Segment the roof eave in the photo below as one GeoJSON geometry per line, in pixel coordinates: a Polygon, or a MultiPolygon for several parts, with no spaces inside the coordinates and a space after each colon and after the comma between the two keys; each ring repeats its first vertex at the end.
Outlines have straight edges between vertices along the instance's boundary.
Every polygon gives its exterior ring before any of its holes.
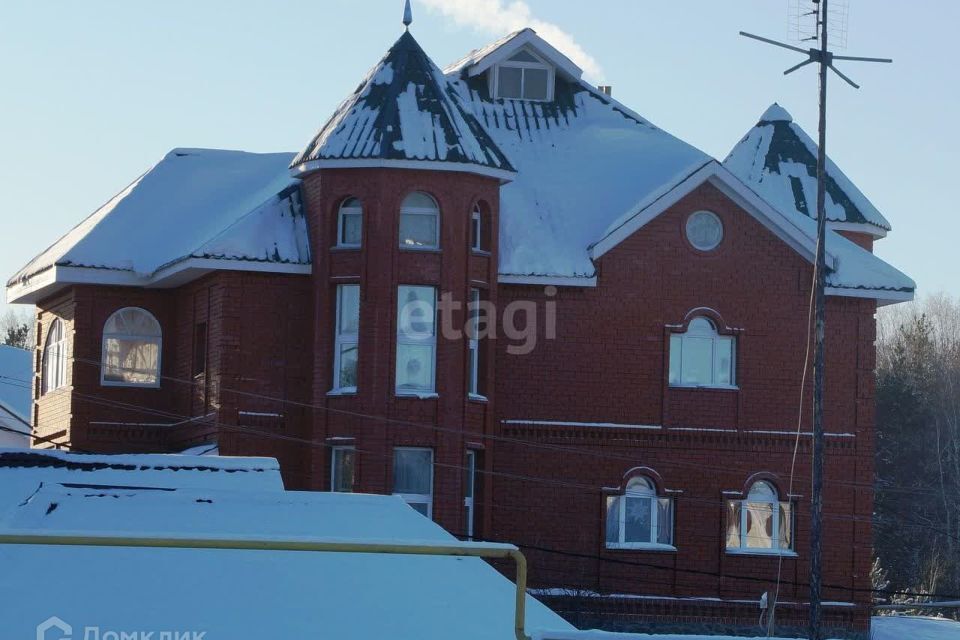
{"type": "Polygon", "coordinates": [[[292,166],[290,170],[293,177],[300,178],[309,173],[323,169],[347,169],[370,168],[441,171],[469,173],[497,179],[503,184],[513,181],[516,172],[472,163],[450,162],[431,160],[413,160],[366,158],[354,159],[316,159],[308,160],[292,166]]]}

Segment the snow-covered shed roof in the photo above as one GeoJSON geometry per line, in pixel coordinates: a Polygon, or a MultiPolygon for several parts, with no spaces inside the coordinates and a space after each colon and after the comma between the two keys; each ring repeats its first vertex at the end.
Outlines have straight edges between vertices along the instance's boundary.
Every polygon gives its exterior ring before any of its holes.
{"type": "Polygon", "coordinates": [[[31,382],[33,378],[33,352],[8,345],[0,345],[0,409],[5,409],[29,424],[31,417],[32,397],[31,382]]]}
{"type": "Polygon", "coordinates": [[[408,31],[400,37],[383,58],[369,73],[353,94],[346,99],[291,165],[295,175],[323,167],[391,166],[474,172],[507,180],[512,177],[513,168],[509,160],[471,114],[466,111],[445,77],[408,31]]]}
{"type": "Polygon", "coordinates": [[[90,281],[143,286],[169,286],[179,283],[174,276],[190,269],[212,268],[257,270],[265,268],[308,273],[310,260],[305,218],[301,211],[298,181],[290,177],[288,166],[293,154],[285,153],[260,154],[208,149],[173,149],[162,160],[29,263],[8,281],[8,301],[34,302],[40,290],[49,295],[51,286],[90,281]]]}
{"type": "MultiPolygon", "coordinates": [[[[54,613],[76,629],[95,625],[107,630],[180,631],[206,632],[208,638],[248,639],[321,637],[342,640],[378,638],[416,638],[420,640],[513,640],[515,586],[481,558],[344,553],[121,548],[0,546],[0,598],[17,614],[4,622],[11,636],[31,637],[35,625],[54,613]]],[[[26,532],[318,540],[467,546],[394,496],[305,492],[248,492],[205,490],[148,491],[124,489],[93,490],[70,487],[46,487],[0,509],[0,532],[26,532]]],[[[526,628],[570,630],[572,626],[531,597],[526,598],[526,628]]]]}
{"type": "Polygon", "coordinates": [[[43,486],[128,487],[147,488],[160,491],[183,488],[248,490],[253,491],[283,491],[278,461],[271,458],[238,458],[159,454],[91,455],[50,450],[32,449],[28,451],[0,449],[0,509],[11,503],[18,503],[43,486]]]}
{"type": "MultiPolygon", "coordinates": [[[[711,159],[706,154],[667,133],[583,81],[556,75],[554,102],[538,102],[491,98],[487,81],[481,76],[470,77],[467,64],[452,65],[450,77],[462,98],[518,170],[513,181],[501,187],[500,220],[500,272],[503,280],[545,277],[587,281],[596,275],[587,247],[600,239],[609,224],[660,187],[692,172],[711,159]]],[[[510,38],[500,46],[510,46],[510,38]]],[[[481,57],[494,55],[490,50],[481,57]]]]}
{"type": "MultiPolygon", "coordinates": [[[[770,202],[785,212],[794,211],[815,219],[817,202],[817,145],[784,108],[774,102],[761,117],[758,123],[737,144],[723,162],[726,167],[770,202]]],[[[829,222],[863,226],[863,230],[879,237],[884,236],[891,228],[890,223],[828,156],[827,165],[827,187],[826,216],[829,222]]]]}

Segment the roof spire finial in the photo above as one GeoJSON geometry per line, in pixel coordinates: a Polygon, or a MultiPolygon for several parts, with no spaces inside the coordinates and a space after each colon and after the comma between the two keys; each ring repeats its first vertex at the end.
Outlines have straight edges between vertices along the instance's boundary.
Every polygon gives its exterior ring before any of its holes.
{"type": "Polygon", "coordinates": [[[411,7],[410,0],[406,0],[405,5],[403,17],[403,23],[408,31],[409,27],[413,20],[411,7]]]}

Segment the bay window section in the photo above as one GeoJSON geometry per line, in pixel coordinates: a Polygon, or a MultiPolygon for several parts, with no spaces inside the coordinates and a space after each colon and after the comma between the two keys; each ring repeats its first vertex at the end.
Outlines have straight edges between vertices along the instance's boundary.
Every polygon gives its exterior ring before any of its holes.
{"type": "Polygon", "coordinates": [[[793,554],[793,543],[794,512],[792,502],[780,501],[776,489],[767,481],[758,481],[752,485],[745,500],[727,500],[727,523],[726,546],[728,553],[764,554],[793,554]]]}
{"type": "Polygon", "coordinates": [[[428,518],[432,518],[433,486],[433,450],[428,448],[400,447],[394,449],[393,480],[393,494],[402,498],[413,508],[428,518]]]}
{"type": "Polygon", "coordinates": [[[676,550],[673,546],[673,502],[671,498],[661,497],[657,495],[654,483],[646,477],[638,476],[630,479],[623,495],[606,496],[606,547],[612,549],[625,549],[676,550]]]}
{"type": "Polygon", "coordinates": [[[439,248],[439,208],[435,200],[427,194],[420,192],[413,192],[406,197],[401,206],[399,236],[399,246],[403,249],[416,249],[427,250],[439,248]]]}
{"type": "Polygon", "coordinates": [[[337,290],[337,301],[335,325],[334,356],[334,384],[333,393],[355,393],[357,389],[360,289],[359,285],[338,285],[337,290]]]}
{"type": "Polygon", "coordinates": [[[735,337],[719,334],[712,322],[704,317],[697,317],[691,321],[685,333],[674,333],[670,336],[669,357],[669,381],[671,386],[735,388],[736,382],[735,370],[736,346],[735,337]]]}
{"type": "Polygon", "coordinates": [[[435,391],[436,339],[436,288],[428,286],[413,286],[403,285],[398,287],[398,305],[396,367],[396,393],[400,395],[433,395],[435,391]]]}

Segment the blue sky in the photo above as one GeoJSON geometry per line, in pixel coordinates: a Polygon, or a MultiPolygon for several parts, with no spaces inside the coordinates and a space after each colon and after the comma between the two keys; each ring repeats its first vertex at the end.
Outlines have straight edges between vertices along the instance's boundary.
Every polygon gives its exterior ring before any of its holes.
{"type": "MultiPolygon", "coordinates": [[[[402,0],[86,0],[46,0],[42,2],[4,2],[0,8],[0,139],[3,151],[0,155],[0,274],[4,279],[175,147],[205,147],[267,151],[298,151],[399,35],[402,0]]],[[[770,103],[778,100],[814,138],[816,127],[816,76],[811,68],[784,78],[782,71],[799,60],[796,55],[737,37],[741,29],[779,39],[789,38],[787,0],[688,1],[606,0],[587,2],[568,0],[414,0],[414,35],[441,67],[523,22],[546,23],[589,55],[595,80],[614,85],[614,96],[658,125],[721,160],[770,103]]],[[[960,23],[960,3],[945,0],[906,4],[892,0],[851,0],[847,54],[893,57],[895,65],[844,64],[843,69],[864,86],[859,92],[831,78],[829,153],[893,224],[894,231],[877,245],[877,253],[916,279],[923,294],[943,290],[960,296],[960,269],[953,262],[960,233],[960,214],[953,191],[960,138],[960,86],[956,81],[955,25],[960,23]]]]}

